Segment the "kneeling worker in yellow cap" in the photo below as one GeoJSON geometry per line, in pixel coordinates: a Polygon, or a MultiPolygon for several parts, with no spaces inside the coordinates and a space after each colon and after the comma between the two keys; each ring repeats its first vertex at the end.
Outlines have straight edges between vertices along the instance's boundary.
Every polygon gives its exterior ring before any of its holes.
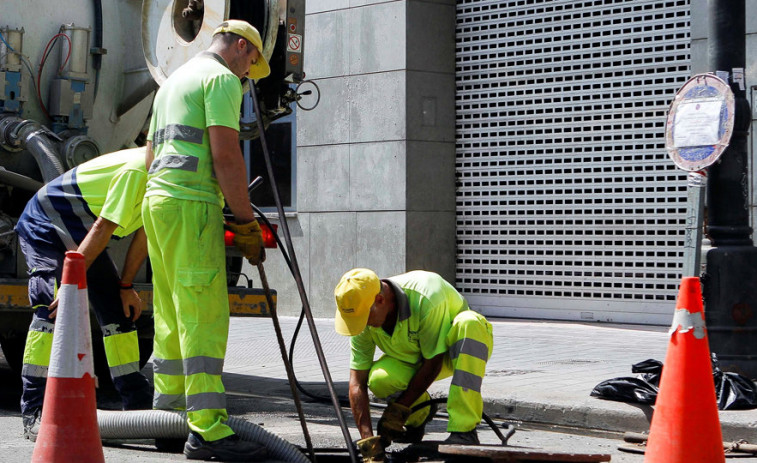
{"type": "Polygon", "coordinates": [[[339,334],[351,336],[349,395],[351,407],[361,438],[357,445],[367,461],[382,461],[385,447],[392,442],[419,442],[422,438],[426,422],[433,416],[432,405],[413,412],[412,407],[430,399],[427,389],[434,381],[452,376],[447,402],[449,418],[447,443],[478,444],[476,428],[482,417],[483,405],[481,389],[486,364],[491,355],[493,341],[491,324],[481,315],[469,309],[467,302],[454,287],[437,274],[425,271],[414,271],[381,280],[372,270],[357,268],[345,273],[335,289],[336,306],[335,329],[339,334]],[[378,398],[385,398],[390,402],[377,425],[378,436],[373,435],[369,408],[368,389],[378,398]],[[384,353],[377,361],[373,360],[376,346],[384,353]]]}

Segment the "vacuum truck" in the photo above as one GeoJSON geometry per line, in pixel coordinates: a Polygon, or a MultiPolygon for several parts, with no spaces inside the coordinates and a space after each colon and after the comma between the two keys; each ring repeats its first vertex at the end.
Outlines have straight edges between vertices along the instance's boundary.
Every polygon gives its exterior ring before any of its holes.
{"type": "MultiPolygon", "coordinates": [[[[57,0],[4,1],[0,9],[0,345],[10,366],[19,370],[27,331],[33,314],[27,296],[27,270],[13,228],[27,201],[42,185],[68,170],[101,154],[144,145],[154,93],[171,72],[209,46],[214,28],[226,19],[243,19],[254,25],[262,35],[265,55],[271,65],[272,74],[255,85],[264,124],[291,113],[297,98],[296,85],[303,81],[304,0],[57,0]]],[[[232,313],[265,316],[269,311],[262,289],[236,286],[243,259],[226,248],[232,313]]],[[[152,346],[151,294],[149,262],[137,277],[136,285],[147,309],[139,321],[140,346],[143,363],[150,357],[152,346]]],[[[117,264],[122,264],[128,244],[127,239],[112,243],[111,253],[117,264]]],[[[243,124],[240,139],[251,140],[259,134],[255,124],[243,124]]],[[[101,348],[95,345],[95,356],[103,359],[101,348]]],[[[102,335],[93,332],[92,340],[100,340],[102,335]]]]}

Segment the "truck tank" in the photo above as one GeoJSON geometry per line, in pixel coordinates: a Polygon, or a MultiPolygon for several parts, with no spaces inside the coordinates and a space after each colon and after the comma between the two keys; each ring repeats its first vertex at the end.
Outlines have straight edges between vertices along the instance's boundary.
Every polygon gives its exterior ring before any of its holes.
{"type": "MultiPolygon", "coordinates": [[[[209,45],[214,28],[225,19],[244,19],[258,28],[263,39],[265,55],[271,65],[272,75],[257,84],[266,122],[289,113],[294,97],[292,86],[303,79],[301,49],[293,59],[286,45],[287,34],[297,33],[301,39],[304,28],[304,0],[124,0],[115,2],[99,0],[27,0],[22,2],[4,2],[0,19],[0,345],[11,367],[19,367],[31,315],[26,288],[26,267],[12,228],[28,200],[46,182],[77,165],[101,154],[143,145],[155,91],[171,72],[209,45]]],[[[248,315],[267,315],[266,303],[262,291],[254,288],[235,288],[229,292],[233,312],[248,315]]],[[[137,285],[148,309],[139,328],[145,361],[151,352],[152,325],[149,272],[143,268],[138,276],[137,285]]],[[[116,264],[122,264],[128,244],[128,238],[109,247],[116,264]]],[[[226,259],[231,267],[241,267],[241,258],[230,252],[226,259]]],[[[240,138],[254,138],[254,128],[244,126],[240,138]]]]}

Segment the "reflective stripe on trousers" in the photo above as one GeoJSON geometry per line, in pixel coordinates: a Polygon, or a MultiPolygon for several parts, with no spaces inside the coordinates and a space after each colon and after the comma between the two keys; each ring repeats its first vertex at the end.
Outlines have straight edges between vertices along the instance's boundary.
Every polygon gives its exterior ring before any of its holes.
{"type": "Polygon", "coordinates": [[[143,218],[153,270],[153,296],[155,329],[154,348],[154,376],[155,394],[153,404],[156,409],[187,409],[188,426],[209,442],[234,434],[226,424],[228,417],[225,407],[225,392],[221,377],[228,334],[229,314],[221,208],[209,203],[150,195],[143,203],[143,218]]]}

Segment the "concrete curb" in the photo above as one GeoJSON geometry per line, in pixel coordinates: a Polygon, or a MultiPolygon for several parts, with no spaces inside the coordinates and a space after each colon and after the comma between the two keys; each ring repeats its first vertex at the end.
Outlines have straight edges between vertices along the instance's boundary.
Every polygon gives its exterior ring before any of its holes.
{"type": "MultiPolygon", "coordinates": [[[[503,399],[485,400],[484,409],[489,416],[512,422],[534,423],[547,426],[578,428],[590,432],[615,432],[619,433],[630,432],[644,433],[648,432],[653,412],[653,406],[590,399],[584,402],[570,405],[551,403],[541,403],[525,400],[503,399]]],[[[721,427],[724,441],[734,441],[745,440],[752,443],[757,442],[757,410],[731,410],[720,412],[721,427]]]]}

